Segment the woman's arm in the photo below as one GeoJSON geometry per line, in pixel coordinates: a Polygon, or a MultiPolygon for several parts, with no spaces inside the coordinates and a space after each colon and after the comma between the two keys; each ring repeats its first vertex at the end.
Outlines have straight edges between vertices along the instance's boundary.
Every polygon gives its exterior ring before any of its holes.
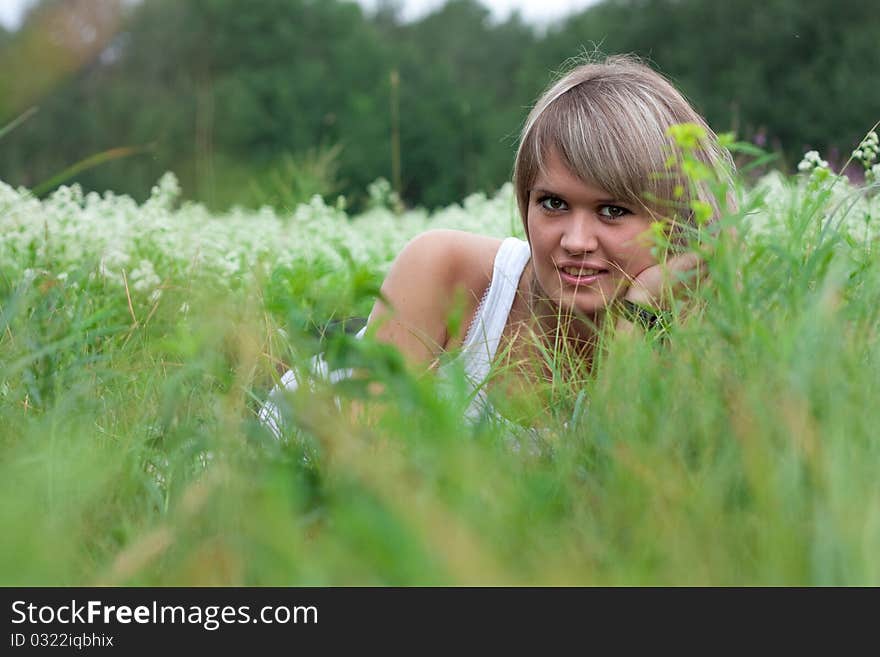
{"type": "MultiPolygon", "coordinates": [[[[473,246],[481,246],[484,251],[496,240],[457,231],[434,230],[419,235],[407,244],[394,261],[381,287],[382,299],[376,302],[370,314],[367,328],[375,327],[377,339],[397,347],[411,366],[419,372],[427,370],[448,343],[447,318],[455,306],[459,293],[467,290],[491,273],[491,258],[488,273],[481,273],[479,253],[473,246]]],[[[288,371],[260,411],[260,420],[279,439],[282,435],[283,418],[279,407],[281,394],[297,388],[299,384],[292,372],[288,371]]],[[[355,424],[370,423],[378,407],[355,400],[348,400],[350,416],[355,424]]],[[[377,396],[382,390],[381,384],[373,381],[367,389],[377,396]]]]}
{"type": "Polygon", "coordinates": [[[427,368],[448,345],[447,320],[454,307],[463,268],[461,244],[466,235],[457,231],[433,230],[419,235],[409,242],[394,261],[381,287],[382,299],[377,300],[370,314],[368,325],[377,325],[376,338],[397,347],[409,363],[427,368]]]}
{"type": "MultiPolygon", "coordinates": [[[[428,370],[448,344],[447,321],[456,301],[456,294],[461,286],[462,274],[468,266],[462,245],[470,236],[459,231],[443,230],[432,230],[417,236],[407,244],[394,261],[381,287],[381,298],[376,301],[368,319],[368,330],[376,325],[376,339],[397,347],[407,362],[419,373],[428,370]]],[[[352,421],[356,424],[370,424],[381,407],[353,400],[350,407],[352,421]]],[[[383,388],[381,383],[373,381],[368,388],[373,395],[381,395],[383,388]]]]}

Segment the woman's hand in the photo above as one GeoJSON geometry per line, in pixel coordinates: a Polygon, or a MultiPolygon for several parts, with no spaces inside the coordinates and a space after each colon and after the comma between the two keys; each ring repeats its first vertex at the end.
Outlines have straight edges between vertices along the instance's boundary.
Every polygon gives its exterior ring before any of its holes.
{"type": "Polygon", "coordinates": [[[667,259],[661,263],[648,267],[635,277],[625,295],[625,299],[643,307],[660,310],[669,308],[672,298],[679,292],[693,286],[694,281],[700,276],[703,266],[703,261],[697,254],[690,252],[667,259]]]}

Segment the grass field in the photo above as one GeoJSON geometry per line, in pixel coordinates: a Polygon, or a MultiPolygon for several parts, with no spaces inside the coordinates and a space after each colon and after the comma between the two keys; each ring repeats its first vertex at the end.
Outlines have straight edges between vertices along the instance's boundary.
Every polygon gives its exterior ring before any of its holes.
{"type": "Polygon", "coordinates": [[[502,404],[523,428],[462,420],[467,391],[463,380],[415,376],[390,349],[338,333],[320,338],[329,320],[367,315],[388,264],[408,238],[431,227],[458,228],[500,236],[522,233],[510,187],[435,213],[390,211],[387,188],[375,187],[373,208],[356,217],[318,199],[282,214],[267,210],[212,215],[199,206],[181,203],[174,178],[166,175],[145,203],[63,187],[43,202],[0,183],[0,526],[0,582],[4,585],[213,585],[636,584],[880,585],[880,195],[836,177],[771,175],[748,190],[741,214],[726,219],[715,245],[694,313],[671,327],[665,342],[611,336],[592,378],[578,385],[561,381],[502,404]],[[278,442],[255,417],[283,364],[301,367],[323,349],[386,385],[382,399],[365,397],[365,383],[302,390],[290,398],[297,428],[278,442]],[[369,408],[370,422],[352,422],[346,406],[358,399],[369,408]]]}

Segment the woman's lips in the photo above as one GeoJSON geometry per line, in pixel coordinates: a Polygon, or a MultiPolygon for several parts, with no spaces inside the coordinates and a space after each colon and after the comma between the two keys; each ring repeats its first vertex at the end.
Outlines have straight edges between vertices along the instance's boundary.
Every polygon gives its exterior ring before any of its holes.
{"type": "Polygon", "coordinates": [[[596,273],[588,275],[576,276],[568,273],[561,269],[557,269],[561,280],[565,283],[577,286],[588,286],[597,282],[599,278],[607,274],[607,270],[597,270],[596,273]]]}

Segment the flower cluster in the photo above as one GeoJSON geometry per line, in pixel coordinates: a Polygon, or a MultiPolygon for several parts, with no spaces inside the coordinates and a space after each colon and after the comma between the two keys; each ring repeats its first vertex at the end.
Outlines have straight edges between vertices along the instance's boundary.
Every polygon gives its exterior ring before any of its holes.
{"type": "MultiPolygon", "coordinates": [[[[165,289],[186,290],[200,282],[237,290],[254,281],[266,281],[276,273],[339,272],[356,265],[383,274],[406,242],[416,235],[431,228],[451,228],[500,237],[524,234],[510,183],[493,195],[475,194],[454,205],[430,213],[422,209],[395,212],[396,201],[387,183],[378,182],[372,189],[374,203],[361,215],[348,215],[341,204],[328,205],[319,196],[283,215],[268,207],[257,210],[237,208],[215,215],[200,204],[181,202],[179,185],[172,174],[165,174],[142,205],[124,195],[84,193],[79,186],[61,187],[45,200],[36,199],[27,189],[14,189],[0,181],[0,267],[13,281],[49,275],[54,283],[77,286],[83,282],[82,273],[91,271],[89,282],[125,300],[127,292],[135,303],[156,303],[165,289]]],[[[762,196],[761,211],[748,219],[755,232],[786,231],[780,219],[797,201],[799,187],[780,174],[769,174],[753,190],[762,196]]],[[[878,215],[879,197],[863,197],[846,204],[839,203],[855,190],[842,178],[829,193],[828,203],[848,208],[846,227],[857,240],[876,234],[876,222],[866,222],[861,218],[878,215]]],[[[869,135],[860,147],[863,159],[876,158],[876,136],[869,135]]],[[[813,151],[804,157],[812,170],[824,169],[828,165],[813,151]]],[[[184,314],[187,299],[176,293],[173,298],[184,314]]]]}
{"type": "Polygon", "coordinates": [[[853,152],[852,157],[857,160],[864,166],[866,173],[866,180],[870,182],[880,182],[880,162],[877,162],[880,151],[880,141],[876,132],[872,130],[853,152]]]}
{"type": "Polygon", "coordinates": [[[125,195],[86,193],[77,185],[61,187],[42,202],[25,189],[16,190],[0,181],[0,267],[20,276],[27,270],[45,273],[60,282],[85,263],[94,263],[92,280],[128,292],[134,297],[156,300],[164,288],[204,280],[233,289],[282,269],[302,271],[303,265],[322,271],[338,270],[351,262],[384,272],[405,243],[417,234],[431,228],[454,228],[499,236],[522,232],[510,184],[491,197],[478,193],[457,204],[430,214],[423,210],[395,213],[395,198],[388,187],[377,184],[375,194],[383,199],[358,216],[349,216],[339,204],[327,205],[319,196],[283,215],[268,207],[255,210],[236,208],[221,214],[211,214],[203,205],[180,202],[180,189],[174,174],[166,174],[153,189],[150,198],[140,205],[125,195]]]}
{"type": "MultiPolygon", "coordinates": [[[[802,217],[804,212],[827,218],[833,217],[835,225],[849,237],[859,242],[872,241],[880,234],[880,224],[875,220],[880,214],[880,195],[868,195],[844,176],[835,176],[832,184],[822,184],[818,177],[824,174],[789,177],[778,171],[772,171],[761,178],[747,191],[745,207],[754,207],[748,213],[747,221],[749,232],[753,235],[776,236],[780,239],[787,239],[795,228],[791,223],[802,217]],[[821,208],[815,205],[821,198],[821,208]]],[[[821,231],[822,222],[817,220],[814,227],[821,231]]],[[[828,176],[832,175],[829,169],[818,168],[828,176]]]]}
{"type": "Polygon", "coordinates": [[[798,171],[802,173],[809,173],[819,170],[830,171],[829,165],[827,161],[821,158],[818,152],[814,150],[811,150],[804,154],[803,158],[798,165],[798,171]]]}

